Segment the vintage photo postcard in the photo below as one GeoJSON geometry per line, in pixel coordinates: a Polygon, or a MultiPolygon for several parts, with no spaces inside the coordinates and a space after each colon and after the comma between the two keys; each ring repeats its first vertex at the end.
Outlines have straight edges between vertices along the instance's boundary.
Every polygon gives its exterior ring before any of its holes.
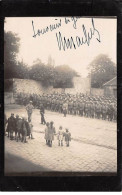
{"type": "Polygon", "coordinates": [[[46,174],[52,175],[57,173],[57,175],[75,173],[75,175],[110,175],[115,176],[117,173],[117,17],[108,17],[83,17],[75,16],[73,17],[5,17],[4,24],[4,134],[4,172],[6,176],[36,176],[46,174]]]}

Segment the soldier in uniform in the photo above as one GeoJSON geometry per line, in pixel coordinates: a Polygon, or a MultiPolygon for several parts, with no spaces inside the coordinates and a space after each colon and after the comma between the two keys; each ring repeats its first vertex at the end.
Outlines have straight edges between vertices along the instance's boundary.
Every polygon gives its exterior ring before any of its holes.
{"type": "Polygon", "coordinates": [[[88,101],[86,101],[85,104],[85,116],[88,117],[88,101]]]}
{"type": "Polygon", "coordinates": [[[32,104],[32,101],[30,101],[28,105],[26,107],[27,112],[28,116],[28,121],[31,121],[32,117],[32,113],[34,108],[32,104]]]}
{"type": "Polygon", "coordinates": [[[74,100],[73,103],[73,114],[76,115],[76,100],[74,100]]]}
{"type": "Polygon", "coordinates": [[[84,106],[82,101],[80,101],[79,104],[79,115],[82,116],[83,116],[83,114],[84,106]]]}
{"type": "Polygon", "coordinates": [[[63,111],[62,107],[63,105],[63,101],[61,97],[60,101],[59,112],[62,113],[63,111]]]}
{"type": "Polygon", "coordinates": [[[68,102],[68,114],[71,114],[71,98],[68,102]]]}
{"type": "Polygon", "coordinates": [[[48,95],[47,100],[47,110],[50,110],[50,99],[48,95]]]}
{"type": "Polygon", "coordinates": [[[109,117],[111,122],[113,120],[114,112],[114,108],[113,103],[110,103],[109,107],[110,111],[109,117]]]}
{"type": "Polygon", "coordinates": [[[44,113],[45,113],[43,104],[41,104],[40,107],[41,120],[41,124],[44,124],[45,126],[46,122],[45,120],[44,113]]]}
{"type": "Polygon", "coordinates": [[[87,106],[88,104],[88,117],[91,117],[91,104],[89,100],[87,106]]]}
{"type": "Polygon", "coordinates": [[[54,102],[55,104],[55,100],[56,99],[52,98],[52,105],[51,110],[54,111],[54,106],[55,108],[54,102]]]}
{"type": "Polygon", "coordinates": [[[107,112],[107,107],[105,103],[103,101],[102,106],[102,119],[105,120],[106,120],[107,112]]]}
{"type": "Polygon", "coordinates": [[[76,102],[76,115],[79,115],[79,99],[77,97],[76,102]]]}
{"type": "Polygon", "coordinates": [[[115,104],[114,107],[114,120],[117,121],[117,104],[115,104]]]}
{"type": "Polygon", "coordinates": [[[100,119],[101,107],[99,101],[96,105],[96,114],[98,119],[100,119]]]}
{"type": "Polygon", "coordinates": [[[65,101],[64,100],[63,107],[63,112],[65,118],[67,113],[68,107],[68,103],[65,101]]]}
{"type": "Polygon", "coordinates": [[[95,110],[94,102],[92,100],[91,105],[91,118],[94,118],[94,114],[95,110]]]}

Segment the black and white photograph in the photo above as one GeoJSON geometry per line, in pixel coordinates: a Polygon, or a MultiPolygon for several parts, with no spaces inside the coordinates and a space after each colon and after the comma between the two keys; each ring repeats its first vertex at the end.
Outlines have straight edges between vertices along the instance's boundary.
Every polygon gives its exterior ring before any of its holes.
{"type": "Polygon", "coordinates": [[[55,173],[60,176],[60,173],[67,174],[85,175],[94,176],[108,175],[117,176],[117,17],[89,17],[71,16],[69,17],[5,17],[4,24],[4,136],[4,170],[5,176],[36,176],[48,173],[53,175],[55,173]]]}

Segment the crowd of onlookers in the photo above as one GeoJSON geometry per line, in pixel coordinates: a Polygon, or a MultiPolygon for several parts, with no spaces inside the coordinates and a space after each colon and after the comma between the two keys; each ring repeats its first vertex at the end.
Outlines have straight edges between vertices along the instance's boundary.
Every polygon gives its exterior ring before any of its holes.
{"type": "MultiPolygon", "coordinates": [[[[7,135],[10,140],[14,140],[18,142],[20,141],[24,143],[27,143],[27,137],[30,139],[34,139],[33,134],[33,126],[30,117],[30,120],[27,120],[27,119],[23,114],[21,118],[19,115],[14,116],[14,113],[11,113],[11,116],[7,119],[6,115],[4,115],[4,119],[5,135],[7,135]]],[[[57,136],[58,141],[58,145],[61,146],[63,146],[63,140],[65,140],[67,148],[69,145],[70,140],[71,142],[71,135],[68,129],[66,127],[65,132],[63,131],[61,126],[60,126],[58,131],[57,134],[56,133],[56,132],[53,121],[49,122],[45,122],[46,127],[45,129],[45,133],[44,137],[46,141],[46,145],[47,145],[50,147],[52,147],[52,143],[54,139],[54,135],[58,135],[57,136]]]]}

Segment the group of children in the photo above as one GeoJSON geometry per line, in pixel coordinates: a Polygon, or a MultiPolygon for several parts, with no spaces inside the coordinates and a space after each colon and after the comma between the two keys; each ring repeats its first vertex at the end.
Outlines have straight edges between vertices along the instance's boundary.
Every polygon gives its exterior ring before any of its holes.
{"type": "MultiPolygon", "coordinates": [[[[5,133],[7,132],[10,139],[11,140],[16,140],[17,142],[20,141],[24,143],[27,143],[27,139],[26,141],[27,135],[30,139],[34,139],[33,134],[33,126],[31,120],[27,120],[27,119],[23,114],[21,118],[17,113],[16,118],[12,112],[11,115],[7,120],[6,114],[4,117],[4,121],[5,133]]],[[[63,131],[62,126],[60,126],[58,131],[57,134],[56,133],[53,121],[49,122],[51,123],[47,122],[46,125],[45,132],[45,136],[46,144],[51,147],[52,147],[52,143],[54,139],[54,135],[56,135],[57,135],[58,143],[59,146],[63,146],[63,141],[65,140],[67,148],[68,146],[69,148],[69,143],[71,140],[71,134],[67,128],[66,127],[65,132],[63,131]]]]}
{"type": "MultiPolygon", "coordinates": [[[[52,147],[52,142],[54,139],[54,135],[56,134],[55,127],[53,125],[53,121],[49,122],[51,123],[47,122],[46,124],[45,133],[45,137],[44,137],[46,141],[46,144],[50,147],[52,147]]],[[[71,134],[67,128],[65,129],[66,131],[64,132],[62,128],[62,126],[60,126],[57,134],[58,144],[58,146],[63,146],[63,141],[65,138],[66,146],[69,147],[69,143],[71,140],[71,134]]]]}

